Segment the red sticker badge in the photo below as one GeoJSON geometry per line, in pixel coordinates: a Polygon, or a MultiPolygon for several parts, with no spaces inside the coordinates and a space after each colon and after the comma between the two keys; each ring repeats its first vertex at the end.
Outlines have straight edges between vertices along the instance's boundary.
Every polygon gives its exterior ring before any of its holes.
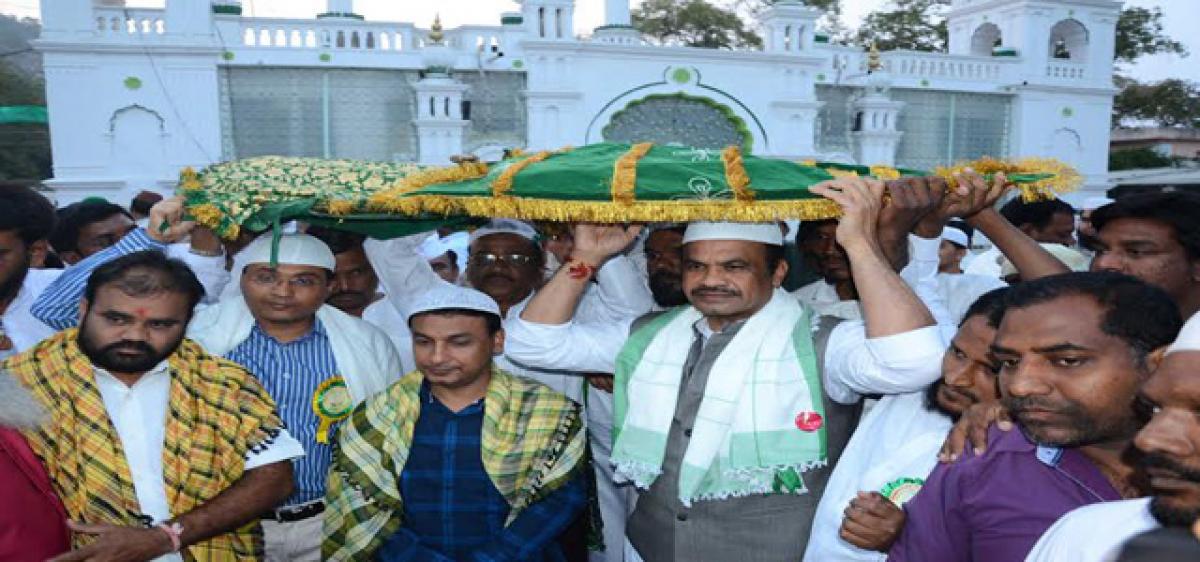
{"type": "Polygon", "coordinates": [[[823,423],[823,419],[819,413],[811,411],[806,411],[797,415],[795,419],[795,424],[801,431],[810,432],[816,431],[822,427],[823,423]]]}

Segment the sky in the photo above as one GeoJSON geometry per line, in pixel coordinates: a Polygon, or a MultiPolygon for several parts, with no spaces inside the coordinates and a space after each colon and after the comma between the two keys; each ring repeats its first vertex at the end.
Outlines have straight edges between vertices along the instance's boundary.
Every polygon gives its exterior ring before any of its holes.
{"type": "MultiPolygon", "coordinates": [[[[354,0],[355,11],[365,16],[367,20],[386,21],[407,21],[426,27],[439,13],[445,26],[450,28],[465,24],[498,25],[501,12],[518,10],[520,6],[513,0],[447,0],[425,1],[401,0],[354,0]]],[[[1185,44],[1194,55],[1185,59],[1174,55],[1145,57],[1127,71],[1136,78],[1145,81],[1176,77],[1200,82],[1200,35],[1193,29],[1200,20],[1200,0],[1125,0],[1127,5],[1163,8],[1166,33],[1185,44]]],[[[326,0],[242,0],[245,15],[261,17],[283,17],[306,18],[325,11],[326,0]]],[[[605,0],[576,0],[575,28],[577,33],[588,33],[603,22],[603,7],[605,0]]],[[[857,27],[866,14],[887,4],[887,0],[843,0],[844,21],[851,28],[857,27]]],[[[38,0],[0,0],[0,13],[37,18],[38,0]]],[[[165,0],[126,0],[129,6],[161,6],[165,0]]],[[[635,7],[642,0],[629,0],[635,7]]],[[[719,4],[729,0],[717,0],[719,4]]]]}

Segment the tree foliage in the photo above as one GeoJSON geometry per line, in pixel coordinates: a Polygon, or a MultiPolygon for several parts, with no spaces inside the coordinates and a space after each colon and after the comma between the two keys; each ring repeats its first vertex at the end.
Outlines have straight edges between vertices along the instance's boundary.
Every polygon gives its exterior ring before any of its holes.
{"type": "Polygon", "coordinates": [[[1149,122],[1164,127],[1200,127],[1200,85],[1189,81],[1178,79],[1169,79],[1153,83],[1141,83],[1127,79],[1122,81],[1124,86],[1114,100],[1114,125],[1133,125],[1149,122]]]}
{"type": "Polygon", "coordinates": [[[1169,54],[1187,55],[1187,50],[1183,44],[1169,37],[1164,31],[1162,10],[1158,7],[1148,8],[1131,6],[1122,10],[1116,26],[1115,58],[1118,62],[1132,63],[1142,55],[1169,54]]]}
{"type": "Polygon", "coordinates": [[[1109,171],[1117,171],[1135,169],[1159,168],[1177,165],[1176,159],[1161,154],[1150,148],[1137,148],[1114,151],[1109,156],[1109,171]]]}
{"type": "Polygon", "coordinates": [[[760,48],[763,42],[758,34],[746,26],[736,12],[716,6],[705,0],[647,0],[632,12],[633,26],[645,35],[660,44],[722,49],[760,48]]]}
{"type": "MultiPolygon", "coordinates": [[[[12,56],[0,57],[0,106],[17,105],[45,105],[45,91],[41,71],[40,56],[27,49],[29,40],[37,36],[39,27],[36,21],[27,19],[21,20],[7,16],[0,16],[0,44],[6,53],[18,53],[12,56]]],[[[51,173],[51,159],[48,129],[44,124],[0,124],[0,180],[24,180],[49,178],[51,173]]]]}
{"type": "Polygon", "coordinates": [[[854,37],[855,42],[865,47],[875,44],[882,51],[897,49],[921,51],[943,51],[947,48],[949,35],[945,15],[951,0],[892,0],[886,9],[873,12],[867,15],[854,37]]]}

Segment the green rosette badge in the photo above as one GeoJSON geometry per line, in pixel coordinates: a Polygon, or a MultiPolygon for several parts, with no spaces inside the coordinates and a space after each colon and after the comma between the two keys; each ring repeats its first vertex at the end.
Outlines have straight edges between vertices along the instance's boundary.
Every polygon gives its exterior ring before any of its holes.
{"type": "Polygon", "coordinates": [[[312,403],[313,410],[320,422],[316,437],[318,443],[329,444],[329,434],[333,424],[346,418],[353,408],[353,400],[345,381],[342,376],[336,376],[322,382],[313,394],[312,403]]]}
{"type": "Polygon", "coordinates": [[[888,499],[898,507],[902,506],[916,495],[924,484],[924,480],[919,478],[903,477],[892,481],[886,485],[880,490],[880,494],[888,499]]]}

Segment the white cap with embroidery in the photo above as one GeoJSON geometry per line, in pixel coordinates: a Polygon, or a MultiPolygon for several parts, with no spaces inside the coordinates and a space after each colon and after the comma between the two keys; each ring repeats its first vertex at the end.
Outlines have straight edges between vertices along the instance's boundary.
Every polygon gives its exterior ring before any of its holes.
{"type": "MultiPolygon", "coordinates": [[[[325,243],[314,237],[306,234],[293,233],[280,235],[277,258],[277,263],[287,265],[308,265],[334,271],[336,266],[336,260],[333,253],[325,243]]],[[[238,254],[238,261],[245,265],[260,263],[271,263],[272,237],[269,232],[256,239],[238,254]]]]}
{"type": "Polygon", "coordinates": [[[421,294],[411,303],[406,320],[410,321],[414,316],[432,311],[455,309],[476,311],[491,314],[502,318],[499,306],[492,298],[477,290],[446,283],[442,283],[435,288],[421,294]]]}

